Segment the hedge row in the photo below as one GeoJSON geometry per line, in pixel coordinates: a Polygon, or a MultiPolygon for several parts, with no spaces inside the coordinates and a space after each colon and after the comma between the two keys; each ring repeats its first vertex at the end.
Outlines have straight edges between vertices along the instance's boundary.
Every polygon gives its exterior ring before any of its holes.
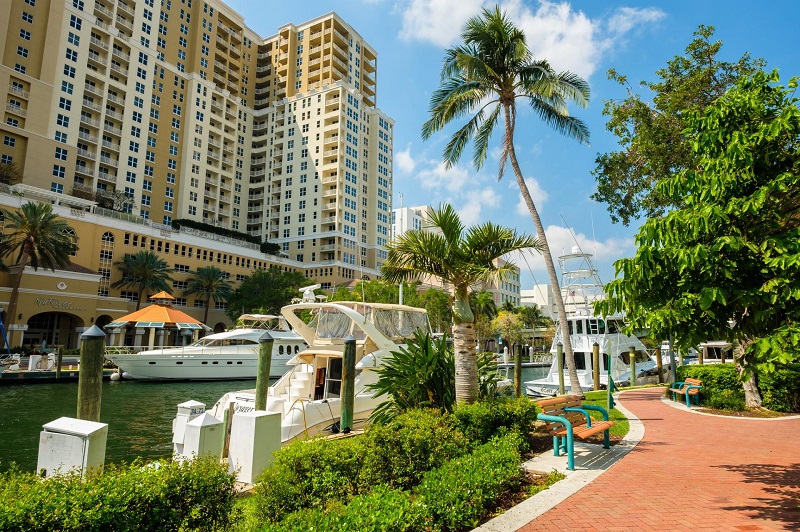
{"type": "Polygon", "coordinates": [[[494,401],[459,407],[451,417],[436,411],[408,411],[386,425],[373,425],[362,437],[331,441],[320,440],[293,443],[276,453],[274,462],[262,475],[254,490],[253,508],[255,521],[277,523],[293,512],[305,508],[323,509],[333,504],[346,505],[356,498],[369,495],[377,485],[384,486],[389,490],[408,490],[420,484],[427,473],[468,454],[497,434],[514,434],[518,453],[526,450],[526,438],[532,429],[536,406],[527,399],[494,401]]]}
{"type": "Polygon", "coordinates": [[[471,453],[455,459],[425,473],[417,486],[407,491],[380,484],[371,492],[356,496],[347,505],[337,502],[325,508],[303,509],[290,514],[278,524],[268,525],[262,530],[277,532],[301,530],[416,531],[455,531],[475,527],[492,511],[495,502],[502,494],[519,487],[524,477],[520,464],[519,448],[523,445],[519,434],[508,433],[478,447],[471,453]]]}
{"type": "MultiPolygon", "coordinates": [[[[700,394],[701,404],[713,408],[726,409],[739,411],[744,410],[745,401],[744,392],[734,364],[705,364],[681,366],[677,368],[678,381],[682,381],[689,377],[701,380],[704,384],[700,394]]],[[[757,383],[762,399],[762,406],[767,409],[779,412],[800,412],[800,364],[791,364],[771,372],[762,372],[757,375],[757,383]]]]}
{"type": "Polygon", "coordinates": [[[100,474],[89,474],[85,480],[74,474],[43,479],[34,474],[13,469],[0,474],[0,531],[48,531],[53,530],[76,531],[138,531],[218,530],[230,527],[234,518],[234,477],[214,459],[199,459],[182,463],[172,461],[160,462],[145,465],[138,460],[129,465],[110,465],[100,474]]]}

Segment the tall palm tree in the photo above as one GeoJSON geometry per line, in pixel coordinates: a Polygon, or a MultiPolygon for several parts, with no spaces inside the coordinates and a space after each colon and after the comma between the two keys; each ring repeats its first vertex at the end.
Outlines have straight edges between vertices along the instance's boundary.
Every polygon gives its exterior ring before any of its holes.
{"type": "Polygon", "coordinates": [[[492,293],[486,290],[482,290],[470,293],[470,304],[476,315],[480,315],[484,316],[491,321],[497,315],[497,307],[492,293]]]}
{"type": "Polygon", "coordinates": [[[70,255],[77,250],[76,238],[71,227],[54,213],[51,204],[29,202],[22,205],[19,211],[1,210],[6,220],[6,226],[10,231],[0,242],[0,258],[16,254],[15,264],[21,266],[14,280],[8,308],[6,327],[14,323],[18,301],[19,289],[25,265],[29,264],[36,271],[40,267],[51,270],[68,267],[70,263],[70,255]]]}
{"type": "Polygon", "coordinates": [[[536,333],[536,327],[545,324],[547,319],[542,312],[540,307],[536,304],[529,306],[520,306],[517,311],[522,318],[526,325],[530,325],[532,330],[532,345],[535,345],[536,333]]]}
{"type": "Polygon", "coordinates": [[[567,328],[566,312],[554,264],[539,213],[532,199],[517,160],[514,144],[518,100],[528,104],[541,119],[557,131],[579,141],[588,143],[589,133],[585,124],[568,113],[567,103],[571,101],[581,106],[587,106],[590,92],[587,82],[571,72],[556,73],[546,60],[533,59],[523,34],[497,6],[494,10],[484,9],[482,15],[474,17],[468,21],[462,34],[463,44],[447,50],[441,73],[441,86],[431,96],[429,120],[423,125],[422,135],[425,140],[455,120],[472,114],[470,120],[454,134],[444,150],[444,160],[448,168],[458,162],[467,143],[473,139],[473,165],[479,170],[486,160],[489,141],[502,113],[504,124],[498,179],[504,174],[506,163],[510,162],[523,198],[536,228],[558,311],[571,387],[574,392],[580,390],[567,328]]]}
{"type": "Polygon", "coordinates": [[[412,281],[425,276],[433,276],[452,286],[453,339],[456,370],[456,403],[470,403],[475,401],[478,395],[477,365],[473,324],[474,316],[469,303],[469,293],[474,285],[503,278],[511,271],[513,264],[507,262],[497,267],[494,261],[514,251],[530,249],[540,249],[540,241],[527,235],[518,235],[514,230],[496,225],[489,222],[466,229],[452,206],[444,205],[431,211],[429,227],[411,230],[398,237],[388,245],[388,256],[381,269],[383,278],[390,282],[412,281]]]}
{"type": "Polygon", "coordinates": [[[209,309],[212,301],[226,301],[233,295],[233,289],[227,278],[226,272],[214,266],[206,266],[204,267],[199,267],[195,273],[188,280],[188,288],[182,293],[186,296],[199,296],[204,297],[206,303],[204,312],[203,323],[207,323],[209,309]]]}
{"type": "Polygon", "coordinates": [[[135,288],[138,294],[136,310],[140,308],[142,300],[142,296],[145,291],[170,291],[168,283],[173,279],[168,275],[174,271],[168,266],[167,262],[151,251],[141,251],[133,255],[125,255],[122,261],[118,261],[113,264],[122,272],[122,278],[110,285],[115,288],[135,288]]]}

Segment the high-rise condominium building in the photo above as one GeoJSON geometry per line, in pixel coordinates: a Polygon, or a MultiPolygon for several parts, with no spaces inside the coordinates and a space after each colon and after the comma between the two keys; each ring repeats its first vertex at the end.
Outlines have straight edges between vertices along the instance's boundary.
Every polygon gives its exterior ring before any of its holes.
{"type": "Polygon", "coordinates": [[[23,174],[23,186],[91,201],[124,194],[132,200],[117,207],[154,224],[171,225],[175,219],[188,219],[254,235],[281,245],[283,254],[306,270],[308,276],[328,286],[366,274],[376,275],[386,254],[383,248],[390,234],[393,122],[376,107],[377,53],[358,33],[333,12],[300,25],[283,25],[274,36],[263,38],[247,26],[240,15],[216,0],[12,0],[0,27],[0,94],[5,96],[0,135],[0,163],[13,163],[23,174]]]}

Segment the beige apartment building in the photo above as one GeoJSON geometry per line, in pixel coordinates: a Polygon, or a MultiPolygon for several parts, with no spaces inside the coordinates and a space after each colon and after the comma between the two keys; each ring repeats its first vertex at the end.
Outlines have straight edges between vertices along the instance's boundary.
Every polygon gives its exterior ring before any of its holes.
{"type": "MultiPolygon", "coordinates": [[[[149,227],[170,232],[173,219],[188,219],[249,234],[280,245],[283,257],[327,288],[366,275],[377,277],[389,237],[392,198],[393,121],[377,108],[377,52],[334,12],[299,25],[274,23],[278,34],[262,38],[231,8],[215,0],[11,0],[0,16],[0,93],[5,99],[0,126],[0,163],[13,163],[24,176],[16,191],[35,198],[55,194],[53,201],[96,213],[95,203],[121,193],[130,198],[117,208],[146,222],[149,227]]],[[[95,238],[97,230],[84,223],[76,226],[81,243],[95,238]]],[[[92,270],[102,269],[93,255],[80,264],[92,270]]],[[[261,256],[266,264],[277,258],[261,256]]]]}

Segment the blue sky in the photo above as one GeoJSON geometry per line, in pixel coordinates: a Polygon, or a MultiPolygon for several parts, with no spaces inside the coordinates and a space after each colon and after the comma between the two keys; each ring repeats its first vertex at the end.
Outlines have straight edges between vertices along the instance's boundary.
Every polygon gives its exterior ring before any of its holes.
{"type": "MultiPolygon", "coordinates": [[[[639,80],[655,80],[655,71],[684,50],[700,23],[716,27],[715,38],[724,42],[721,58],[734,61],[746,51],[767,61],[767,69],[778,68],[784,83],[792,75],[800,75],[800,55],[796,40],[796,26],[800,19],[800,2],[793,0],[764,2],[715,0],[645,2],[591,1],[553,2],[513,0],[499,3],[526,33],[528,44],[536,57],[548,59],[556,70],[569,70],[587,79],[593,92],[590,106],[571,110],[588,124],[591,132],[591,146],[585,146],[554,133],[529,112],[519,116],[515,143],[520,164],[541,214],[554,256],[570,249],[577,241],[585,251],[595,253],[603,282],[613,278],[613,261],[634,254],[633,239],[637,228],[611,223],[605,206],[590,199],[596,183],[591,173],[597,154],[615,149],[617,140],[605,130],[605,117],[601,115],[604,100],[625,98],[624,88],[606,80],[606,72],[613,67],[637,87],[639,80]]],[[[395,120],[394,207],[452,203],[468,224],[490,221],[532,234],[536,232],[511,173],[498,182],[496,159],[491,157],[479,173],[470,166],[471,148],[460,165],[446,172],[441,164],[441,150],[449,138],[447,131],[423,142],[419,130],[426,119],[430,95],[438,86],[443,50],[457,42],[465,20],[496,3],[477,0],[341,0],[325,2],[294,0],[286,2],[254,0],[231,0],[226,3],[244,16],[247,25],[263,37],[274,35],[280,25],[305,22],[331,11],[335,11],[378,51],[377,106],[395,120]]],[[[523,289],[533,288],[533,279],[547,283],[543,260],[535,255],[520,262],[523,289]]]]}

